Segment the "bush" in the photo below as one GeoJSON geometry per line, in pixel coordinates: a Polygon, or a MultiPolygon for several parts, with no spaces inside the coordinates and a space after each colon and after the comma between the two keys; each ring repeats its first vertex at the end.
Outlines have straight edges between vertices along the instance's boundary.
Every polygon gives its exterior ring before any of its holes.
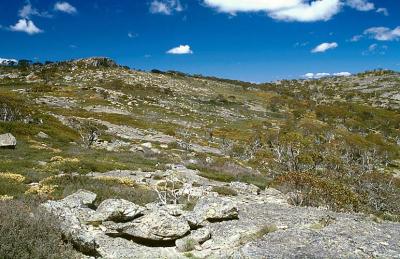
{"type": "Polygon", "coordinates": [[[335,211],[359,211],[361,203],[360,201],[360,197],[348,187],[332,179],[323,179],[310,173],[287,173],[276,178],[273,183],[273,186],[284,192],[293,192],[297,195],[292,196],[292,201],[295,205],[310,206],[326,206],[335,211]]]}
{"type": "Polygon", "coordinates": [[[29,201],[0,201],[0,258],[8,259],[12,259],[16,258],[20,259],[37,258],[78,258],[78,254],[73,249],[71,245],[63,240],[62,235],[59,229],[56,219],[39,208],[35,202],[29,201]]]}

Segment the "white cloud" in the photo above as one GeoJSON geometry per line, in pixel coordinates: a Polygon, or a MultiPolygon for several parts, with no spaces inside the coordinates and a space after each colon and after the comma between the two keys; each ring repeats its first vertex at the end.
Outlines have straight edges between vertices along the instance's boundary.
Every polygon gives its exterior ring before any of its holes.
{"type": "Polygon", "coordinates": [[[70,14],[73,14],[77,13],[77,9],[69,3],[67,2],[57,2],[54,6],[54,10],[70,14]]]}
{"type": "Polygon", "coordinates": [[[20,19],[15,25],[11,26],[10,25],[10,30],[20,32],[24,32],[30,35],[38,34],[39,33],[43,32],[43,30],[39,29],[33,22],[33,21],[26,19],[20,19]]]}
{"type": "Polygon", "coordinates": [[[310,79],[318,79],[326,77],[333,76],[344,77],[351,76],[352,74],[348,72],[341,72],[330,74],[332,73],[328,73],[322,72],[324,73],[308,73],[302,76],[303,78],[310,79]]]}
{"type": "Polygon", "coordinates": [[[331,42],[333,43],[323,43],[315,47],[311,52],[314,53],[319,53],[326,52],[328,50],[333,49],[338,47],[338,44],[335,42],[331,42]]]}
{"type": "Polygon", "coordinates": [[[346,4],[351,7],[359,11],[370,11],[375,9],[375,5],[373,3],[369,2],[366,0],[347,0],[346,4]]]}
{"type": "Polygon", "coordinates": [[[29,1],[28,1],[26,5],[25,5],[18,11],[18,15],[22,18],[29,18],[33,16],[36,16],[48,18],[53,17],[47,12],[41,12],[34,8],[29,1]]]}
{"type": "Polygon", "coordinates": [[[302,76],[303,77],[309,79],[317,79],[330,76],[332,74],[328,73],[308,73],[302,76]]]}
{"type": "Polygon", "coordinates": [[[339,0],[321,0],[319,1],[314,1],[310,3],[301,3],[291,8],[278,10],[270,13],[269,15],[273,18],[279,20],[289,21],[310,22],[321,21],[325,21],[329,20],[341,10],[341,4],[339,0]]]}
{"type": "Polygon", "coordinates": [[[364,31],[364,34],[369,36],[374,39],[380,41],[390,41],[399,40],[400,38],[400,26],[399,26],[392,30],[390,28],[384,27],[373,27],[368,29],[364,31]]]}
{"type": "Polygon", "coordinates": [[[175,12],[179,12],[183,11],[183,8],[180,2],[180,0],[153,0],[150,5],[150,13],[157,14],[171,15],[172,14],[175,12]]]}
{"type": "Polygon", "coordinates": [[[14,65],[18,63],[18,60],[14,59],[10,59],[0,58],[0,65],[14,65]]]}
{"type": "Polygon", "coordinates": [[[343,77],[347,77],[353,75],[349,72],[339,72],[337,73],[332,74],[335,76],[343,77]]]}
{"type": "Polygon", "coordinates": [[[375,11],[378,13],[380,13],[384,15],[385,16],[389,16],[389,13],[387,9],[385,8],[379,8],[375,11]]]}
{"type": "Polygon", "coordinates": [[[193,51],[192,51],[190,46],[188,45],[180,45],[180,46],[173,48],[167,51],[168,54],[182,55],[187,54],[193,54],[193,51]]]}
{"type": "Polygon", "coordinates": [[[239,12],[264,12],[274,19],[278,20],[289,21],[307,22],[324,21],[330,20],[334,16],[341,11],[342,7],[345,6],[361,11],[369,11],[375,9],[375,5],[368,0],[245,0],[202,0],[205,5],[215,9],[220,12],[228,13],[234,15],[239,12]]]}
{"type": "Polygon", "coordinates": [[[300,0],[249,0],[245,1],[241,0],[204,0],[205,5],[216,9],[220,12],[234,14],[238,12],[266,12],[271,17],[278,20],[308,22],[319,21],[323,20],[324,21],[331,19],[336,14],[340,11],[342,5],[341,0],[316,0],[312,1],[300,0]]]}

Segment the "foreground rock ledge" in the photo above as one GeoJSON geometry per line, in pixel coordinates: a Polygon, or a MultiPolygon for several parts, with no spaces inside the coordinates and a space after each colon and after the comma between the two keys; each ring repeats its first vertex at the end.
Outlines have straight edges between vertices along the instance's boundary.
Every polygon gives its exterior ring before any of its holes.
{"type": "Polygon", "coordinates": [[[291,258],[295,257],[318,258],[334,258],[338,257],[357,258],[400,258],[400,224],[391,222],[376,222],[364,215],[343,214],[315,208],[293,207],[288,204],[271,202],[273,196],[277,195],[277,190],[268,189],[259,193],[251,191],[247,196],[221,197],[215,195],[202,197],[192,212],[172,213],[179,205],[163,206],[159,205],[146,206],[146,209],[128,201],[114,199],[103,201],[96,211],[93,204],[97,194],[82,190],[59,201],[48,201],[41,206],[58,217],[64,234],[71,238],[79,250],[85,254],[82,258],[93,256],[104,258],[186,258],[190,256],[198,258],[291,258]]]}

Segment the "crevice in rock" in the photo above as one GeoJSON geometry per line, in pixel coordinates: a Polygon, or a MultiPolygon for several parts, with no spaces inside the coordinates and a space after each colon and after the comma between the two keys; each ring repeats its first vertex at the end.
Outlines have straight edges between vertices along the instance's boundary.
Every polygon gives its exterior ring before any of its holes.
{"type": "Polygon", "coordinates": [[[208,219],[207,221],[211,223],[217,223],[221,222],[228,221],[238,220],[240,218],[226,218],[224,219],[208,219]]]}
{"type": "Polygon", "coordinates": [[[151,240],[143,238],[135,237],[133,237],[124,233],[119,233],[117,234],[107,234],[108,236],[113,237],[118,237],[126,239],[134,242],[140,245],[142,245],[148,247],[175,247],[175,240],[151,240]]]}

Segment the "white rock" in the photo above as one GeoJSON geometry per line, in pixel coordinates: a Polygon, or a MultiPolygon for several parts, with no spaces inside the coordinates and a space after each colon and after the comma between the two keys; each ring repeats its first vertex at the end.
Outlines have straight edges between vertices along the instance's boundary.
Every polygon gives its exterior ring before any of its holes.
{"type": "Polygon", "coordinates": [[[17,144],[17,140],[16,139],[12,134],[8,133],[0,135],[0,148],[15,148],[17,144]]]}

